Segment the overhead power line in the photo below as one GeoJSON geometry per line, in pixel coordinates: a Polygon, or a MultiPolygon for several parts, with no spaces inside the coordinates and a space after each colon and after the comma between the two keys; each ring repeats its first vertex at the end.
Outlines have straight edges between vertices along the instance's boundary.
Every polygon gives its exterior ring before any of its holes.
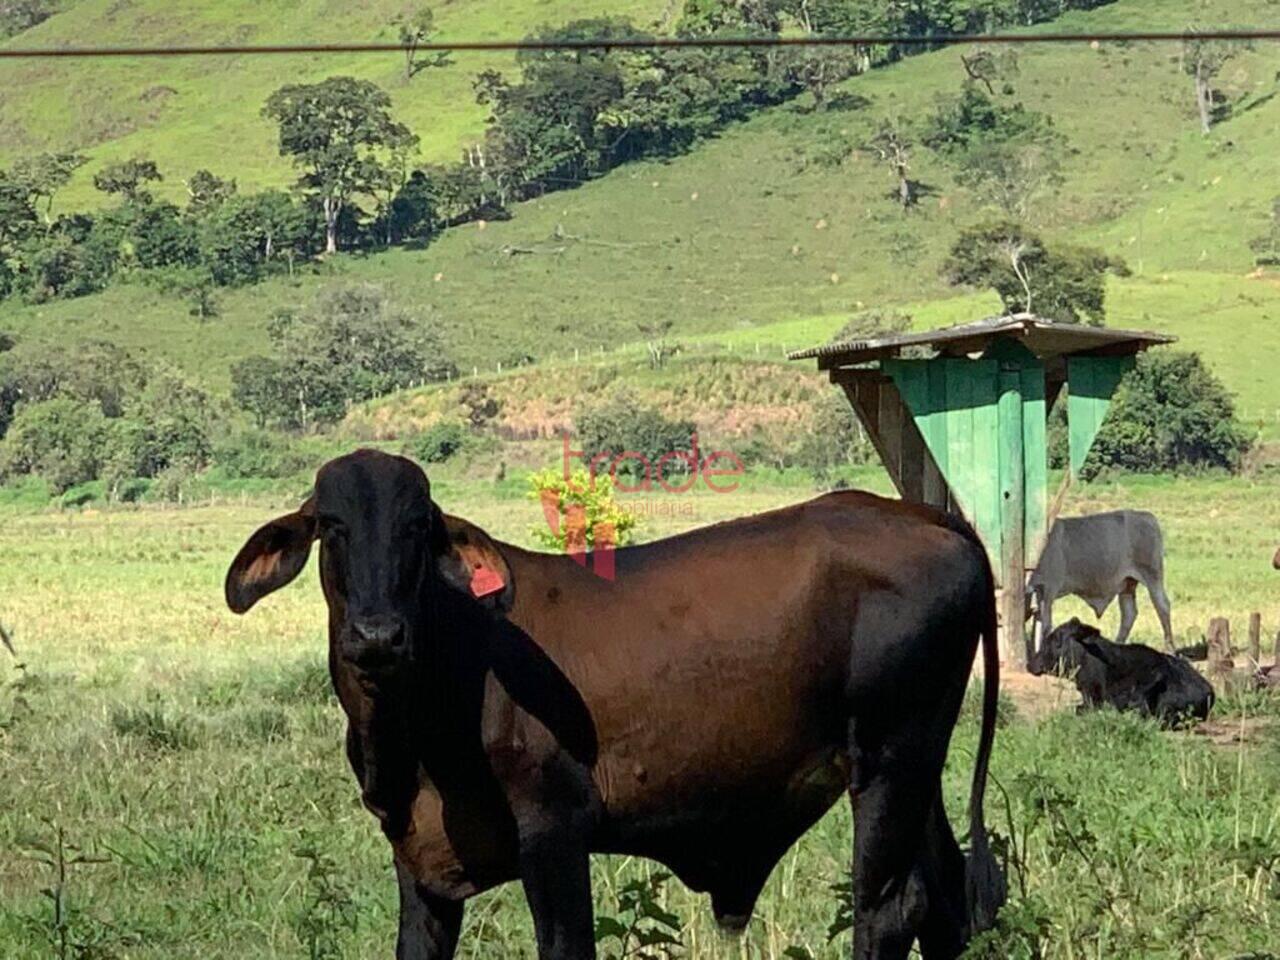
{"type": "MultiPolygon", "coordinates": [[[[937,46],[984,44],[1030,44],[1218,41],[1280,41],[1280,28],[1204,31],[1140,31],[1136,32],[951,34],[934,36],[873,34],[853,36],[637,38],[430,42],[412,46],[417,53],[520,51],[572,51],[589,50],[796,47],[937,46]]],[[[283,44],[279,45],[207,45],[149,47],[123,46],[32,48],[0,48],[0,59],[58,59],[124,57],[221,56],[403,53],[408,47],[403,43],[378,43],[283,44]]]]}

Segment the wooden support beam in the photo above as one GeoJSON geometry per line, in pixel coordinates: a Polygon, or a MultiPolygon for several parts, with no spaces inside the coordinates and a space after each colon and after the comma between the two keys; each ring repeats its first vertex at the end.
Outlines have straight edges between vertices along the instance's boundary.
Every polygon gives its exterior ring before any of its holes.
{"type": "Polygon", "coordinates": [[[1013,670],[1025,670],[1028,653],[1025,641],[1025,576],[1024,543],[1025,474],[1022,392],[1020,372],[1015,370],[1001,370],[999,377],[998,413],[999,435],[998,458],[1001,531],[1001,643],[1006,665],[1013,670]]]}

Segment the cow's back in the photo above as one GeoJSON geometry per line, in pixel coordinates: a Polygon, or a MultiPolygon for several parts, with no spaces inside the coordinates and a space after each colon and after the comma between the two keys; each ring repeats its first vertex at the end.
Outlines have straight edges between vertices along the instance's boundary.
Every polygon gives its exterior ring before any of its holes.
{"type": "Polygon", "coordinates": [[[1096,608],[1106,606],[1130,579],[1144,583],[1161,579],[1163,571],[1163,546],[1159,525],[1154,515],[1145,511],[1119,510],[1077,517],[1060,518],[1055,523],[1046,546],[1039,577],[1052,591],[1055,597],[1071,594],[1079,595],[1096,608]]]}

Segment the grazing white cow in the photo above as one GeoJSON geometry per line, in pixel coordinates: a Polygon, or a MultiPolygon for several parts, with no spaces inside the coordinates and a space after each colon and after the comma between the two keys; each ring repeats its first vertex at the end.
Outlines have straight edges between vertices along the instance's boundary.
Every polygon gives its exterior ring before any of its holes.
{"type": "Polygon", "coordinates": [[[1033,608],[1038,620],[1036,634],[1038,649],[1052,629],[1052,603],[1061,596],[1078,595],[1101,617],[1118,596],[1122,618],[1115,642],[1125,642],[1137,616],[1136,585],[1144,584],[1161,621],[1166,649],[1174,651],[1169,600],[1163,585],[1163,539],[1156,516],[1144,511],[1123,510],[1057,520],[1052,528],[1040,560],[1027,585],[1029,617],[1033,608]]]}

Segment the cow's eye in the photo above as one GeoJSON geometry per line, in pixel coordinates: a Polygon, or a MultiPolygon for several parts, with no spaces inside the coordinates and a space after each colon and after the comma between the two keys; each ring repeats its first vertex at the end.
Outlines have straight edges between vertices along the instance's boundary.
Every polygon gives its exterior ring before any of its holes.
{"type": "Polygon", "coordinates": [[[337,518],[323,516],[319,518],[319,528],[321,535],[327,539],[342,537],[346,536],[346,526],[337,518]]]}

